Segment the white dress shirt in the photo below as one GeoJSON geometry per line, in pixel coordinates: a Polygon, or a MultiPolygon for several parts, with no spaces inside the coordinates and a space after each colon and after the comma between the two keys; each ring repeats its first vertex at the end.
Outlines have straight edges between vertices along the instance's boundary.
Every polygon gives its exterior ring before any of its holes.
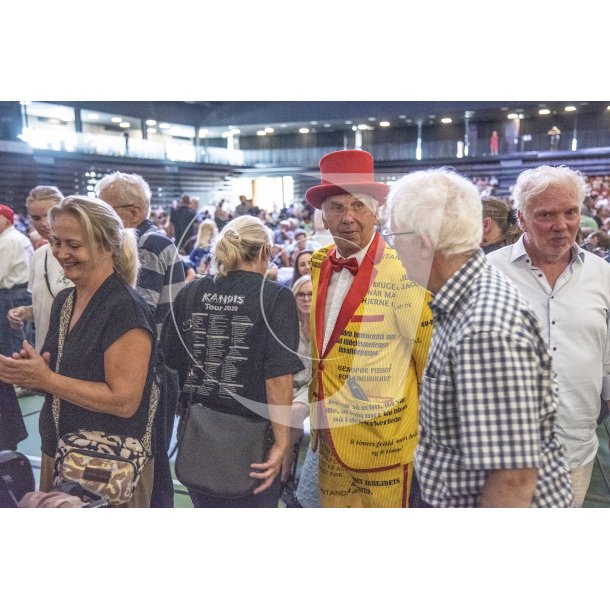
{"type": "MultiPolygon", "coordinates": [[[[344,301],[355,277],[348,269],[342,268],[339,272],[333,271],[330,276],[326,298],[324,319],[325,321],[325,332],[323,342],[322,353],[324,352],[331,336],[344,301]]],[[[341,256],[338,250],[334,253],[337,258],[355,258],[360,267],[373,240],[376,234],[374,231],[371,239],[366,246],[356,253],[347,257],[341,256]]]]}
{"type": "Polygon", "coordinates": [[[571,261],[551,289],[543,272],[533,265],[524,245],[523,235],[516,243],[489,254],[487,259],[516,284],[537,315],[553,361],[553,369],[559,390],[558,425],[560,436],[565,445],[568,465],[573,469],[594,459],[598,448],[596,430],[600,407],[600,395],[610,400],[610,265],[600,257],[574,246],[571,261]]]}

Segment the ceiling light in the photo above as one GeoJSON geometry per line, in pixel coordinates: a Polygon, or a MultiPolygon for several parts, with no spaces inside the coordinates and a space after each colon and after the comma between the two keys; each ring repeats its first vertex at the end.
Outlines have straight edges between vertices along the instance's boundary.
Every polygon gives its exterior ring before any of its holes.
{"type": "Polygon", "coordinates": [[[324,127],[327,128],[331,127],[331,125],[327,123],[326,124],[325,122],[324,127]]]}
{"type": "Polygon", "coordinates": [[[147,133],[152,134],[153,134],[157,133],[157,129],[153,127],[149,127],[148,129],[147,127],[147,133]]]}
{"type": "Polygon", "coordinates": [[[120,117],[112,117],[111,120],[111,122],[116,123],[120,123],[124,120],[120,117]]]}
{"type": "Polygon", "coordinates": [[[546,108],[542,108],[538,111],[540,115],[547,115],[551,113],[550,109],[546,108]]]}
{"type": "Polygon", "coordinates": [[[441,119],[441,123],[445,124],[449,124],[452,123],[452,119],[448,117],[445,117],[441,119]]]}
{"type": "Polygon", "coordinates": [[[517,119],[519,118],[518,114],[514,113],[511,113],[507,115],[507,118],[512,120],[513,119],[517,119]]]}
{"type": "Polygon", "coordinates": [[[371,121],[371,122],[376,120],[376,117],[368,117],[368,120],[371,121]]]}
{"type": "Polygon", "coordinates": [[[119,124],[119,126],[122,128],[129,128],[131,123],[124,121],[119,124]]]}
{"type": "Polygon", "coordinates": [[[345,123],[347,125],[351,125],[352,123],[352,121],[350,120],[346,120],[345,123]]]}
{"type": "Polygon", "coordinates": [[[170,128],[171,125],[168,123],[160,123],[159,126],[159,128],[163,129],[167,129],[170,128]]]}
{"type": "Polygon", "coordinates": [[[146,125],[151,126],[157,125],[156,124],[156,120],[151,119],[147,119],[149,120],[146,120],[146,125]]]}
{"type": "Polygon", "coordinates": [[[87,118],[90,120],[99,120],[100,117],[99,114],[93,113],[91,113],[87,115],[87,118]]]}
{"type": "Polygon", "coordinates": [[[369,126],[366,124],[360,124],[356,127],[361,130],[365,130],[369,129],[369,126]]]}
{"type": "Polygon", "coordinates": [[[309,129],[304,127],[303,127],[299,129],[299,133],[304,134],[305,134],[309,133],[309,129]]]}
{"type": "Polygon", "coordinates": [[[354,125],[353,127],[352,125],[352,130],[355,131],[359,130],[358,129],[358,127],[354,125]]]}
{"type": "Polygon", "coordinates": [[[571,112],[576,111],[576,106],[571,105],[567,105],[564,110],[567,112],[571,112]]]}
{"type": "Polygon", "coordinates": [[[390,122],[386,121],[382,121],[378,124],[382,127],[388,127],[390,126],[390,122]]]}
{"type": "Polygon", "coordinates": [[[399,119],[405,119],[407,118],[406,115],[402,114],[400,116],[399,114],[399,119]]]}
{"type": "Polygon", "coordinates": [[[260,130],[255,133],[259,136],[263,136],[267,135],[265,130],[260,130]]]}
{"type": "Polygon", "coordinates": [[[310,121],[310,125],[316,125],[319,123],[316,121],[310,121]]]}
{"type": "Polygon", "coordinates": [[[274,133],[275,129],[271,127],[267,127],[263,130],[267,133],[270,134],[270,133],[274,133]]]}

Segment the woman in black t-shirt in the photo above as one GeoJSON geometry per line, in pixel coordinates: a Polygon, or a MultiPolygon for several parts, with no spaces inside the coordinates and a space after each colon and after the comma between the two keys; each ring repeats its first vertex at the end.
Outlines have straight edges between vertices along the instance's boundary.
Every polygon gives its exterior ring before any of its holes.
{"type": "Polygon", "coordinates": [[[277,507],[279,496],[279,474],[284,454],[289,444],[290,407],[292,402],[292,375],[304,368],[297,355],[299,340],[299,325],[294,297],[288,288],[264,279],[273,245],[271,231],[257,218],[245,215],[232,220],[224,227],[212,249],[215,276],[204,277],[183,288],[176,298],[173,310],[166,320],[162,335],[162,343],[167,365],[178,371],[183,397],[190,402],[201,402],[211,409],[239,415],[248,420],[270,419],[274,441],[264,463],[252,465],[250,476],[261,481],[252,495],[237,499],[221,498],[190,488],[189,493],[195,507],[277,507]],[[193,349],[188,348],[183,329],[191,329],[193,349]]]}
{"type": "MultiPolygon", "coordinates": [[[[153,357],[155,346],[155,323],[148,307],[134,289],[138,270],[137,245],[132,231],[123,228],[120,218],[110,206],[98,199],[73,196],[66,198],[50,211],[52,251],[64,270],[65,276],[76,285],[60,292],[53,304],[50,329],[40,355],[26,341],[18,358],[0,360],[0,379],[25,387],[43,389],[47,394],[40,418],[42,449],[40,491],[49,491],[52,486],[53,461],[58,439],[52,415],[53,396],[60,398],[59,436],[82,429],[140,437],[145,435],[153,384],[153,357]],[[74,300],[58,373],[56,367],[58,349],[60,312],[65,301],[74,290],[74,300]]],[[[149,505],[154,463],[150,459],[130,501],[122,506],[141,507],[149,505]]]]}

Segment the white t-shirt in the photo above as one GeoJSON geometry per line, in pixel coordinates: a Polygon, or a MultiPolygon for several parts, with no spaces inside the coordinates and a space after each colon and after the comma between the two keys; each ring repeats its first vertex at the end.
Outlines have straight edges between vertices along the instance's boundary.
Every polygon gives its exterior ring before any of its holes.
{"type": "Polygon", "coordinates": [[[34,320],[36,328],[35,339],[35,349],[40,352],[48,331],[51,310],[54,299],[62,289],[73,286],[73,283],[65,278],[63,269],[51,251],[50,245],[46,244],[34,251],[30,267],[30,275],[28,283],[28,290],[32,295],[32,301],[34,320]],[[45,260],[46,262],[46,271],[49,287],[45,279],[45,260]]]}
{"type": "Polygon", "coordinates": [[[0,233],[0,288],[7,289],[23,284],[27,281],[31,258],[33,249],[30,240],[12,226],[10,226],[0,233]]]}

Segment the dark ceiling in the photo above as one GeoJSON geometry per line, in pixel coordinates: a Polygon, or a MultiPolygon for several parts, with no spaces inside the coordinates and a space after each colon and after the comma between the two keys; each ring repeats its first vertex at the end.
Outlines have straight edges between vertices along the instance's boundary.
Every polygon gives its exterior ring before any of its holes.
{"type": "Polygon", "coordinates": [[[144,119],[151,119],[208,128],[209,137],[220,137],[221,133],[230,128],[239,128],[243,135],[252,135],[265,127],[273,127],[278,133],[283,130],[292,131],[301,127],[307,127],[314,131],[336,130],[346,125],[387,121],[393,125],[436,122],[445,117],[451,118],[454,123],[463,123],[466,113],[474,121],[505,120],[509,112],[523,113],[525,117],[537,115],[539,108],[548,107],[552,114],[564,114],[566,105],[575,105],[579,112],[606,109],[607,102],[588,102],[569,100],[565,101],[380,101],[144,101],[55,101],[51,103],[85,108],[102,112],[114,112],[144,119]]]}

